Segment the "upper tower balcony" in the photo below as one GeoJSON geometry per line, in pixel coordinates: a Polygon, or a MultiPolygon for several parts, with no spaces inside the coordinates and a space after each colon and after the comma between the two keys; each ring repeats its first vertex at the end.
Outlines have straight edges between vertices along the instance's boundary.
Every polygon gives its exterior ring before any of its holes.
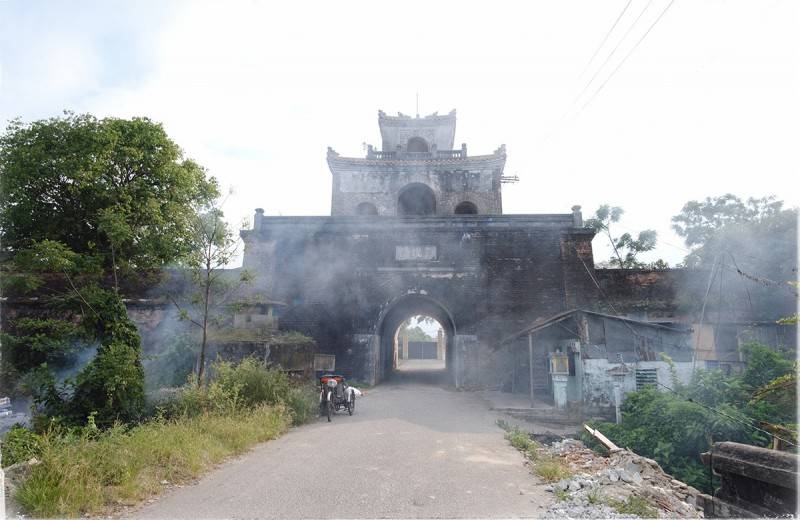
{"type": "Polygon", "coordinates": [[[368,145],[366,158],[372,160],[418,160],[441,159],[454,159],[467,157],[467,147],[465,143],[462,143],[461,149],[449,150],[438,150],[435,143],[428,150],[414,151],[404,150],[402,146],[398,145],[396,149],[391,151],[383,150],[376,150],[372,145],[368,145]]]}
{"type": "Polygon", "coordinates": [[[384,112],[379,110],[379,124],[382,142],[379,152],[375,147],[370,147],[367,159],[422,159],[457,158],[466,156],[465,146],[460,150],[454,149],[454,142],[456,123],[456,111],[452,110],[448,115],[441,115],[436,113],[423,117],[413,117],[400,113],[396,116],[389,116],[384,112]]]}

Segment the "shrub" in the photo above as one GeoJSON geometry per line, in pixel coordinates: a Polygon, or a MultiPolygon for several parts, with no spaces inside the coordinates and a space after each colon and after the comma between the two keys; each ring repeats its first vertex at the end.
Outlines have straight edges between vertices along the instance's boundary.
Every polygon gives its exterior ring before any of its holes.
{"type": "Polygon", "coordinates": [[[286,403],[292,413],[293,425],[298,425],[306,423],[317,417],[319,413],[319,397],[315,388],[310,386],[291,388],[286,403]]]}
{"type": "Polygon", "coordinates": [[[534,470],[545,482],[552,483],[570,477],[572,473],[563,461],[554,457],[546,460],[538,461],[535,465],[534,470]]]}
{"type": "Polygon", "coordinates": [[[80,300],[88,303],[92,311],[84,314],[80,326],[83,336],[92,343],[98,343],[97,353],[89,363],[76,377],[74,381],[69,380],[58,386],[52,373],[45,363],[28,373],[26,384],[38,408],[34,424],[47,424],[53,421],[64,425],[81,426],[94,412],[98,426],[107,427],[117,422],[132,422],[142,418],[145,408],[144,385],[144,374],[142,366],[140,338],[135,325],[130,319],[120,296],[116,292],[104,290],[93,284],[82,289],[80,300]]]}
{"type": "Polygon", "coordinates": [[[232,395],[238,391],[242,406],[253,406],[260,403],[273,404],[284,402],[288,399],[291,388],[290,380],[284,372],[276,369],[266,369],[257,359],[250,357],[237,364],[226,362],[220,362],[213,365],[216,375],[213,384],[218,385],[225,395],[232,395]]]}
{"type": "Polygon", "coordinates": [[[793,363],[777,352],[769,347],[756,342],[750,342],[741,346],[740,349],[747,363],[741,378],[744,384],[748,386],[752,391],[781,376],[791,373],[793,368],[793,363]]]}
{"type": "Polygon", "coordinates": [[[515,428],[506,433],[505,436],[506,440],[508,440],[512,446],[519,450],[526,453],[534,442],[532,441],[527,433],[515,428]]]}
{"type": "Polygon", "coordinates": [[[247,358],[237,364],[226,362],[218,362],[213,365],[210,371],[212,375],[207,386],[197,385],[193,377],[189,377],[187,383],[170,399],[159,405],[169,417],[184,415],[193,416],[209,412],[220,413],[233,413],[265,404],[285,406],[292,416],[293,424],[298,425],[310,421],[318,412],[318,398],[313,387],[306,385],[293,383],[285,373],[276,369],[267,369],[256,358],[247,358]]]}
{"type": "Polygon", "coordinates": [[[0,443],[0,447],[2,450],[2,461],[3,467],[26,461],[34,457],[40,457],[42,446],[42,437],[29,429],[17,424],[10,429],[0,443]]]}
{"type": "Polygon", "coordinates": [[[624,514],[630,514],[640,518],[658,518],[658,511],[650,505],[645,499],[634,496],[629,496],[624,502],[611,500],[608,504],[619,513],[624,514]]]}

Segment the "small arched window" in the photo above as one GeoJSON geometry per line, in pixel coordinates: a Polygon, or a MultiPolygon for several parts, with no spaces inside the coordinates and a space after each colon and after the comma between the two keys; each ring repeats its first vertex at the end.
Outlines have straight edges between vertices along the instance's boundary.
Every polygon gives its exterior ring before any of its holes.
{"type": "Polygon", "coordinates": [[[464,215],[477,214],[478,212],[477,206],[473,203],[468,201],[463,201],[456,206],[454,212],[455,214],[464,215]]]}
{"type": "Polygon", "coordinates": [[[407,147],[407,152],[412,153],[425,153],[429,152],[429,147],[427,143],[423,138],[419,137],[413,137],[408,140],[407,147]]]}
{"type": "Polygon", "coordinates": [[[356,208],[356,215],[377,215],[378,213],[376,206],[374,204],[367,202],[361,202],[356,208]]]}

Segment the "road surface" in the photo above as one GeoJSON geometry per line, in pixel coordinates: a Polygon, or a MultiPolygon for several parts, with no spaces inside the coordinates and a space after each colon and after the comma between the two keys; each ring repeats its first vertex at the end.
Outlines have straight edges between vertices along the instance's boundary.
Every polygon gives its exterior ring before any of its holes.
{"type": "Polygon", "coordinates": [[[357,403],[355,415],[339,412],[330,424],[325,419],[294,429],[281,438],[261,445],[245,455],[222,465],[195,485],[175,489],[153,503],[129,514],[139,518],[412,518],[526,517],[538,516],[553,498],[523,464],[523,457],[504,440],[502,431],[495,425],[496,415],[474,394],[458,392],[439,386],[415,382],[383,384],[369,391],[357,403]]]}

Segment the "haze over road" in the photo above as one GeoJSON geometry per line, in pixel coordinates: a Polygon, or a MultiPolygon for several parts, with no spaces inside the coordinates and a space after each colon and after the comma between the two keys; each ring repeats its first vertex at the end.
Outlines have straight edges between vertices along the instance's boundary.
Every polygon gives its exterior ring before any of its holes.
{"type": "Polygon", "coordinates": [[[497,416],[475,395],[417,382],[381,384],[359,400],[353,417],[340,411],[330,424],[324,420],[294,429],[281,438],[262,445],[238,459],[226,463],[195,485],[180,488],[132,514],[142,518],[294,518],[527,517],[540,515],[552,498],[523,465],[523,457],[504,440],[502,430],[495,425],[497,416]]]}

